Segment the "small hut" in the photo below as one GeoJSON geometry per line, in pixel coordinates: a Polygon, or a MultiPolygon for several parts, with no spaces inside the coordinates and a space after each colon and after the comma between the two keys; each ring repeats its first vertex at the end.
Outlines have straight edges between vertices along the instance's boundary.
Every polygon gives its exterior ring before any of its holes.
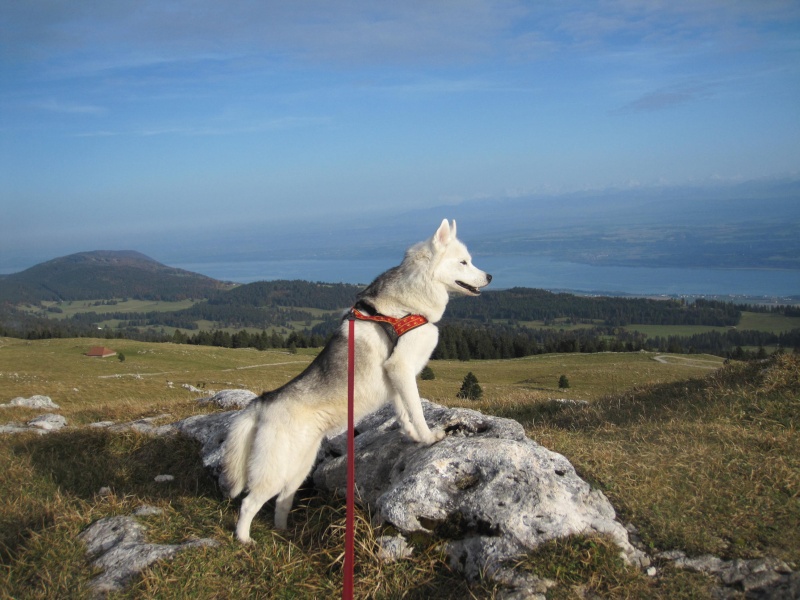
{"type": "Polygon", "coordinates": [[[86,355],[86,356],[90,357],[107,358],[105,357],[115,356],[117,353],[113,350],[109,348],[101,346],[97,346],[90,348],[86,355]]]}

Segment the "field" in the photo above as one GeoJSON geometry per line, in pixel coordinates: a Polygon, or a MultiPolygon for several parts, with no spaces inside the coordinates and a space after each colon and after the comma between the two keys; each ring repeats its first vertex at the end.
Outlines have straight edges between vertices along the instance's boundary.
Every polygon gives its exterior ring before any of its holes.
{"type": "MultiPolygon", "coordinates": [[[[5,479],[0,491],[0,598],[82,598],[92,574],[76,535],[98,517],[130,513],[144,502],[164,509],[163,515],[145,518],[150,542],[176,543],[191,537],[212,537],[222,542],[218,548],[192,550],[147,570],[121,597],[228,598],[234,589],[240,597],[327,598],[339,595],[344,513],[341,499],[321,498],[307,491],[292,514],[287,533],[272,532],[269,507],[254,522],[255,547],[243,548],[231,539],[239,501],[226,501],[199,463],[196,445],[185,440],[152,438],[131,432],[114,433],[79,427],[100,420],[124,421],[155,416],[160,424],[209,410],[183,384],[210,391],[238,387],[259,391],[276,387],[295,375],[313,358],[314,351],[285,352],[85,339],[27,341],[2,338],[0,342],[0,404],[18,396],[49,395],[73,428],[43,437],[27,434],[0,437],[0,463],[5,479]],[[110,345],[126,358],[90,359],[83,354],[92,345],[110,345]],[[175,473],[176,480],[167,487],[152,480],[159,473],[175,473]],[[103,485],[112,488],[109,495],[97,494],[103,485]]],[[[693,556],[709,552],[724,558],[774,556],[800,564],[800,437],[797,430],[800,407],[800,362],[793,356],[780,357],[768,368],[735,364],[723,368],[719,357],[605,353],[546,355],[506,361],[432,361],[435,380],[419,382],[422,395],[438,403],[467,406],[519,420],[533,439],[568,457],[582,476],[609,495],[623,522],[633,522],[651,549],[683,549],[693,556]],[[485,392],[479,402],[454,397],[467,371],[473,371],[485,392]],[[590,402],[584,407],[553,403],[560,397],[590,402]],[[558,388],[560,375],[569,377],[570,388],[558,388]]],[[[709,579],[658,564],[660,576],[652,579],[619,563],[602,540],[576,539],[548,546],[525,560],[531,569],[559,581],[552,598],[576,598],[575,586],[603,597],[668,598],[709,598],[709,579]]],[[[362,512],[357,541],[357,598],[492,598],[498,591],[488,584],[468,584],[448,569],[434,544],[415,542],[415,559],[385,566],[375,558],[374,531],[362,512]]],[[[0,423],[27,421],[40,412],[21,408],[1,408],[0,423]]]]}
{"type": "Polygon", "coordinates": [[[105,304],[105,300],[70,301],[64,302],[44,301],[40,303],[45,310],[43,311],[37,307],[27,306],[28,311],[50,318],[68,318],[80,313],[94,312],[100,315],[111,313],[171,312],[189,308],[198,302],[194,300],[169,301],[135,300],[125,300],[119,299],[113,304],[105,304]],[[61,312],[51,312],[55,309],[60,309],[61,312]]]}

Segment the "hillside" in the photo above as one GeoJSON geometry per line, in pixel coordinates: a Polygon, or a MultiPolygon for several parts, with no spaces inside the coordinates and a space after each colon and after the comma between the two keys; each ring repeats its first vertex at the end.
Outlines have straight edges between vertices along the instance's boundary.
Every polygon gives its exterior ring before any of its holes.
{"type": "MultiPolygon", "coordinates": [[[[88,426],[108,420],[120,425],[145,418],[157,426],[214,410],[183,387],[272,389],[306,367],[316,353],[260,352],[114,340],[112,347],[128,359],[91,360],[82,354],[90,345],[110,343],[102,339],[21,341],[0,338],[0,373],[5,374],[2,404],[17,396],[47,395],[60,405],[69,427],[47,435],[24,433],[0,436],[0,468],[6,476],[0,490],[0,586],[5,597],[54,599],[90,597],[86,585],[97,574],[78,535],[99,518],[132,514],[143,506],[161,509],[135,518],[147,528],[147,542],[177,544],[192,538],[215,538],[220,546],[182,553],[143,572],[118,598],[226,598],[234,588],[240,597],[263,597],[266,584],[272,597],[331,598],[340,593],[345,501],[309,489],[300,493],[286,532],[274,532],[268,507],[254,521],[255,546],[244,548],[232,539],[240,502],[226,500],[202,464],[197,443],[179,436],[154,437],[129,430],[88,426]],[[173,482],[156,482],[157,474],[173,474],[173,482]]],[[[466,405],[455,395],[467,371],[474,372],[484,389],[483,398],[467,407],[520,421],[530,439],[566,457],[586,480],[609,497],[621,521],[635,526],[649,554],[681,550],[692,558],[711,553],[727,561],[776,556],[795,567],[800,559],[800,507],[796,501],[800,479],[800,386],[798,357],[787,353],[765,362],[725,364],[714,357],[607,353],[480,362],[434,361],[435,380],[419,381],[422,396],[450,407],[466,405]],[[559,375],[568,374],[571,388],[558,388],[559,375]]],[[[744,597],[740,584],[722,597],[713,578],[673,566],[669,560],[656,559],[654,576],[622,564],[614,547],[600,538],[577,537],[545,544],[539,551],[519,558],[525,569],[556,582],[549,598],[599,597],[665,600],[744,597]]],[[[388,564],[378,559],[376,537],[397,532],[371,524],[368,513],[358,511],[356,597],[488,599],[498,595],[487,581],[467,582],[444,561],[437,536],[412,538],[412,558],[388,564]]],[[[25,407],[2,408],[0,424],[28,422],[40,413],[25,407]]]]}
{"type": "Polygon", "coordinates": [[[206,276],[166,266],[140,253],[133,251],[94,251],[74,254],[41,263],[21,272],[9,275],[0,279],[0,301],[14,304],[59,301],[124,298],[156,300],[179,300],[187,298],[206,298],[230,286],[206,276]]]}

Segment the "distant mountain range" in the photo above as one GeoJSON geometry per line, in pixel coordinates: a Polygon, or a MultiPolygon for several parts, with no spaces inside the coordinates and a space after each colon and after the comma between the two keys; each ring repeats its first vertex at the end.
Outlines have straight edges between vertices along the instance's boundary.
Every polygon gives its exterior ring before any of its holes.
{"type": "Polygon", "coordinates": [[[0,276],[0,301],[14,304],[50,301],[125,298],[156,300],[179,300],[189,298],[206,298],[233,286],[203,275],[180,269],[169,267],[135,251],[93,251],[74,254],[47,261],[15,274],[0,276]]]}

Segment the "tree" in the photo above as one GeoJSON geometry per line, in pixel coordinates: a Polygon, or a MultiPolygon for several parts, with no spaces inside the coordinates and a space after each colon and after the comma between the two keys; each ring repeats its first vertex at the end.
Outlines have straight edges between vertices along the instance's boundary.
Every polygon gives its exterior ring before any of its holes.
{"type": "Polygon", "coordinates": [[[570,384],[568,379],[567,376],[562,374],[559,379],[558,383],[558,387],[561,389],[565,389],[570,387],[570,384]]]}
{"type": "Polygon", "coordinates": [[[483,392],[481,387],[479,384],[477,379],[472,372],[468,372],[464,379],[461,387],[457,395],[458,398],[473,400],[479,400],[482,396],[483,392]]]}
{"type": "Polygon", "coordinates": [[[423,369],[420,374],[420,380],[435,380],[435,375],[433,371],[430,367],[426,365],[423,369]]]}

